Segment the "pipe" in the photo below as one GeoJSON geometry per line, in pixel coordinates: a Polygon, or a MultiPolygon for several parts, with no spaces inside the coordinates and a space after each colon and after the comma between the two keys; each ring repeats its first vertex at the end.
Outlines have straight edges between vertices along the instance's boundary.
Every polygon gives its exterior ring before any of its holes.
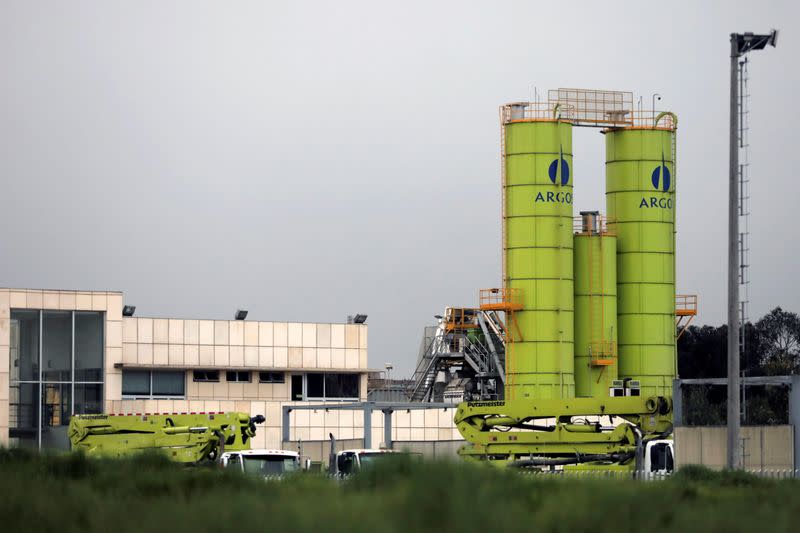
{"type": "Polygon", "coordinates": [[[655,119],[654,123],[654,127],[657,127],[658,122],[665,116],[671,116],[673,120],[674,125],[674,129],[677,129],[678,121],[677,115],[675,113],[667,111],[663,111],[658,114],[655,119]]]}
{"type": "Polygon", "coordinates": [[[599,461],[608,461],[616,463],[623,463],[634,457],[634,453],[626,452],[628,453],[591,454],[582,455],[578,454],[572,458],[560,458],[556,459],[542,458],[536,458],[524,460],[518,460],[513,462],[508,466],[519,468],[534,466],[557,466],[599,461]]]}

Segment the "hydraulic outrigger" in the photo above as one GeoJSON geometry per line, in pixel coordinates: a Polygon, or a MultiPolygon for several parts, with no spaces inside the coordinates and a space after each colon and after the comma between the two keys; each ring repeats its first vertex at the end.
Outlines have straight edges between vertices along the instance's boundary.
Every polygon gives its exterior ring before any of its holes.
{"type": "Polygon", "coordinates": [[[668,436],[672,432],[671,412],[672,408],[671,399],[664,397],[610,397],[605,399],[583,398],[548,400],[508,400],[465,402],[459,405],[455,417],[455,422],[462,436],[471,443],[459,449],[460,456],[474,460],[487,460],[497,465],[521,467],[550,467],[641,470],[645,451],[649,445],[668,436]],[[615,419],[622,419],[622,423],[615,424],[615,419]],[[600,423],[607,417],[608,425],[600,423]]]}

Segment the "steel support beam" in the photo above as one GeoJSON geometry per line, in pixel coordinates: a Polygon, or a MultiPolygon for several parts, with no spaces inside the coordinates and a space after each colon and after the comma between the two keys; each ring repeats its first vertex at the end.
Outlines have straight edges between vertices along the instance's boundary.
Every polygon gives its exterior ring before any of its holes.
{"type": "Polygon", "coordinates": [[[372,405],[374,405],[370,402],[365,402],[362,404],[363,410],[363,414],[364,448],[368,449],[372,448],[372,405]]]}
{"type": "Polygon", "coordinates": [[[387,448],[391,449],[393,448],[392,431],[392,415],[393,411],[390,409],[385,409],[382,411],[384,414],[384,444],[387,448]]]}

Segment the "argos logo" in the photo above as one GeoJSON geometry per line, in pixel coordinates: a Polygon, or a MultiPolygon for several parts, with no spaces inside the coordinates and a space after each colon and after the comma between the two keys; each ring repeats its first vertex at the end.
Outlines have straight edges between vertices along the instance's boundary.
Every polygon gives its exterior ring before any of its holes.
{"type": "MultiPolygon", "coordinates": [[[[654,169],[651,175],[651,180],[653,188],[660,192],[669,193],[671,184],[671,175],[669,170],[665,163],[663,152],[662,153],[662,163],[654,169]]],[[[639,208],[654,209],[671,209],[673,206],[673,200],[669,197],[658,197],[653,196],[649,197],[642,197],[640,203],[639,208]]]]}
{"type": "Polygon", "coordinates": [[[560,146],[559,158],[552,161],[548,169],[548,173],[550,180],[553,184],[564,186],[569,183],[570,173],[570,169],[568,163],[563,157],[563,148],[560,146]]]}
{"type": "Polygon", "coordinates": [[[654,169],[651,176],[652,185],[657,190],[662,190],[665,192],[669,191],[671,183],[671,177],[670,172],[664,161],[664,156],[662,151],[662,164],[654,169]]]}
{"type": "MultiPolygon", "coordinates": [[[[561,186],[565,186],[569,184],[570,174],[570,168],[568,162],[564,159],[562,146],[560,148],[559,157],[551,162],[548,168],[548,175],[550,180],[554,185],[561,186]]],[[[542,202],[551,203],[572,204],[573,197],[571,192],[557,190],[555,191],[538,192],[534,200],[534,203],[542,202]]]]}

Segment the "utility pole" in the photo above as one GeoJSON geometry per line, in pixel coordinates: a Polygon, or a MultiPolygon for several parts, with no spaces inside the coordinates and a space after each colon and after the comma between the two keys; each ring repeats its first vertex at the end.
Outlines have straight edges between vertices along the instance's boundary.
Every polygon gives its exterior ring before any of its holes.
{"type": "Polygon", "coordinates": [[[739,170],[738,153],[739,129],[738,122],[739,58],[752,50],[760,50],[769,45],[776,47],[777,29],[768,34],[758,35],[748,32],[742,34],[732,33],[730,37],[731,49],[730,60],[730,133],[729,176],[728,280],[728,306],[727,371],[728,375],[727,420],[727,468],[738,469],[742,467],[739,436],[741,411],[740,402],[740,374],[739,331],[739,204],[739,170]]]}

